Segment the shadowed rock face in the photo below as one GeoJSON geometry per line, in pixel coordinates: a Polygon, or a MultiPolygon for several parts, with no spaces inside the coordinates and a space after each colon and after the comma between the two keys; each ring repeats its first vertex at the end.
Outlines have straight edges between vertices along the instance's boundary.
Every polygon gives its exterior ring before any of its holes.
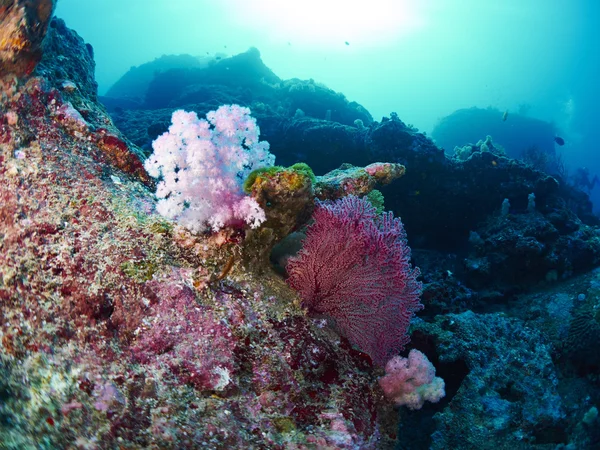
{"type": "Polygon", "coordinates": [[[528,149],[535,147],[545,154],[554,155],[555,144],[554,140],[557,130],[553,124],[518,113],[509,113],[505,121],[502,120],[503,112],[494,108],[485,109],[473,107],[458,110],[440,120],[432,132],[432,136],[438,146],[445,149],[448,154],[453,154],[454,146],[462,146],[468,143],[474,143],[488,135],[492,136],[494,143],[499,144],[504,148],[509,157],[517,159],[522,158],[528,149]]]}
{"type": "Polygon", "coordinates": [[[0,75],[13,74],[19,77],[30,74],[34,70],[42,55],[41,46],[56,4],[55,0],[0,0],[0,75]]]}

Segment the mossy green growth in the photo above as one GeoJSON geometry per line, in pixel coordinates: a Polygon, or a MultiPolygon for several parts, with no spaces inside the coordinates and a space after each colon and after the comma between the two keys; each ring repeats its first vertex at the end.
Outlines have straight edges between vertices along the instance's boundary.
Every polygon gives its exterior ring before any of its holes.
{"type": "Polygon", "coordinates": [[[158,269],[158,265],[155,261],[143,260],[141,261],[128,261],[123,263],[120,267],[123,272],[128,276],[138,282],[143,282],[151,280],[154,274],[158,269]]]}
{"type": "Polygon", "coordinates": [[[174,226],[170,223],[165,221],[156,221],[158,222],[153,222],[149,227],[149,228],[153,233],[158,234],[166,235],[171,234],[173,227],[174,226]]]}
{"type": "Polygon", "coordinates": [[[275,427],[279,432],[284,433],[292,433],[296,431],[296,427],[295,422],[291,418],[287,417],[276,417],[272,419],[272,421],[275,427]]]}
{"type": "Polygon", "coordinates": [[[251,172],[244,181],[243,185],[243,189],[245,193],[250,194],[252,190],[252,186],[253,186],[258,176],[265,174],[268,175],[272,175],[284,169],[282,166],[273,166],[269,167],[265,167],[257,169],[251,172]]]}
{"type": "Polygon", "coordinates": [[[310,178],[312,184],[316,183],[316,178],[311,168],[305,163],[297,163],[287,168],[280,166],[265,167],[257,169],[251,172],[245,180],[243,186],[244,193],[250,194],[252,192],[252,188],[258,177],[265,175],[268,177],[276,174],[276,173],[285,171],[294,173],[302,177],[310,178]]]}
{"type": "Polygon", "coordinates": [[[365,199],[371,203],[373,207],[375,207],[377,214],[383,213],[385,209],[384,204],[384,197],[381,191],[374,189],[365,196],[365,199]]]}
{"type": "Polygon", "coordinates": [[[300,163],[296,163],[288,168],[298,173],[307,176],[310,180],[313,185],[316,181],[316,177],[314,173],[308,164],[301,162],[300,163]]]}

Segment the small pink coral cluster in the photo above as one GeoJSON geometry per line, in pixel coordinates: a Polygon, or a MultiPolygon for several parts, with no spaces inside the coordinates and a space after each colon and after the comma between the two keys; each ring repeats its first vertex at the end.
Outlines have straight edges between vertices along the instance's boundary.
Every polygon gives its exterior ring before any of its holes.
{"type": "Polygon", "coordinates": [[[435,403],[445,396],[445,384],[442,378],[435,376],[435,368],[423,353],[413,348],[406,359],[397,355],[386,364],[386,375],[378,381],[386,397],[393,401],[398,406],[405,405],[410,409],[416,410],[421,408],[426,400],[435,403]]]}
{"type": "Polygon", "coordinates": [[[193,231],[202,231],[209,226],[216,232],[225,226],[247,224],[254,228],[259,226],[265,219],[265,213],[254,199],[245,195],[242,188],[244,180],[252,170],[273,165],[275,158],[269,151],[269,142],[259,140],[259,129],[248,108],[232,105],[225,105],[207,114],[207,120],[199,119],[196,113],[177,109],[172,116],[172,124],[167,132],[157,138],[153,143],[154,152],[143,165],[151,176],[157,178],[161,177],[156,194],[158,199],[157,210],[162,216],[177,220],[180,224],[193,231]]]}

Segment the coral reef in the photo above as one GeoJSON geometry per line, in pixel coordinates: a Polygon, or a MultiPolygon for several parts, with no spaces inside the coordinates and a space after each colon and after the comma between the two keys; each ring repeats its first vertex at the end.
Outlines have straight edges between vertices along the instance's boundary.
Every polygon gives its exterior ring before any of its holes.
{"type": "MultiPolygon", "coordinates": [[[[135,149],[122,139],[100,105],[85,112],[96,101],[78,83],[89,79],[91,67],[84,56],[76,71],[82,75],[60,90],[52,74],[64,74],[48,59],[34,78],[6,76],[1,79],[0,206],[0,343],[0,397],[0,440],[6,448],[291,448],[376,448],[395,435],[370,359],[317,320],[308,318],[300,307],[295,293],[267,266],[260,275],[241,262],[247,236],[229,228],[210,234],[195,234],[156,215],[153,188],[135,149]]],[[[59,21],[52,22],[53,40],[69,39],[71,52],[89,56],[89,48],[59,21]]],[[[311,185],[306,169],[296,168],[302,183],[291,183],[298,192],[311,185]]],[[[274,184],[256,186],[257,198],[266,199],[274,184]]]]}
{"type": "Polygon", "coordinates": [[[452,408],[446,408],[434,418],[437,430],[431,437],[431,449],[460,448],[489,448],[491,440],[498,449],[527,449],[553,439],[552,433],[560,428],[565,417],[563,403],[557,388],[558,376],[552,360],[550,344],[539,331],[529,328],[521,320],[494,314],[476,314],[471,311],[456,315],[438,316],[434,323],[421,323],[416,325],[413,337],[415,344],[422,338],[432,339],[436,353],[439,357],[438,372],[450,387],[452,408]],[[452,371],[453,376],[446,376],[446,370],[452,371]]]}
{"type": "MultiPolygon", "coordinates": [[[[597,409],[600,402],[598,343],[600,325],[600,220],[593,215],[588,195],[545,165],[516,159],[511,146],[503,150],[489,131],[457,143],[458,151],[452,157],[393,113],[377,123],[363,107],[313,80],[282,80],[262,62],[257,49],[230,57],[161,59],[132,71],[104,98],[98,98],[92,47],[57,18],[50,21],[52,1],[0,0],[0,448],[313,449],[591,449],[600,447],[597,409]],[[249,107],[280,166],[264,167],[237,181],[238,193],[256,201],[266,216],[260,227],[229,223],[215,232],[192,231],[156,213],[155,181],[143,167],[153,140],[168,130],[173,111],[182,107],[202,115],[226,103],[249,107]],[[423,287],[423,310],[402,322],[403,355],[377,355],[382,345],[364,345],[350,326],[322,305],[322,280],[315,284],[315,273],[343,277],[346,260],[332,251],[327,262],[300,281],[293,262],[318,246],[310,230],[318,226],[318,209],[349,195],[359,195],[361,204],[392,223],[391,213],[382,214],[383,203],[406,226],[407,243],[398,227],[384,227],[378,238],[385,243],[402,236],[399,252],[405,267],[421,267],[406,279],[423,287]],[[440,398],[440,382],[433,378],[432,403],[411,395],[435,373],[445,380],[446,397],[440,398]]],[[[347,292],[337,291],[336,305],[373,293],[382,283],[355,293],[364,278],[346,276],[347,292]]],[[[341,227],[330,227],[328,236],[345,238],[352,229],[347,220],[341,227]]],[[[384,271],[390,261],[358,253],[353,262],[377,261],[384,271]]],[[[375,336],[386,328],[377,323],[368,332],[375,336]]],[[[371,319],[372,308],[357,312],[371,319]]],[[[418,307],[415,288],[411,306],[418,307]]]]}

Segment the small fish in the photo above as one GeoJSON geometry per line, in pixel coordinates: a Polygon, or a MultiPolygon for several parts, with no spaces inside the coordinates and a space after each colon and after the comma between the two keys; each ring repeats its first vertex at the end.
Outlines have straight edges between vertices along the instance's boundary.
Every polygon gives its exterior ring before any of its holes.
{"type": "Polygon", "coordinates": [[[453,272],[449,270],[444,270],[446,271],[442,271],[441,276],[442,274],[442,278],[446,279],[454,277],[453,276],[453,272]]]}
{"type": "Polygon", "coordinates": [[[558,136],[556,136],[555,138],[554,136],[554,140],[559,146],[563,146],[565,143],[564,139],[558,136]]]}
{"type": "Polygon", "coordinates": [[[506,110],[503,115],[502,117],[502,121],[506,121],[508,116],[508,110],[506,110]]]}
{"type": "Polygon", "coordinates": [[[348,41],[345,41],[345,45],[349,46],[350,45],[348,41]]]}

